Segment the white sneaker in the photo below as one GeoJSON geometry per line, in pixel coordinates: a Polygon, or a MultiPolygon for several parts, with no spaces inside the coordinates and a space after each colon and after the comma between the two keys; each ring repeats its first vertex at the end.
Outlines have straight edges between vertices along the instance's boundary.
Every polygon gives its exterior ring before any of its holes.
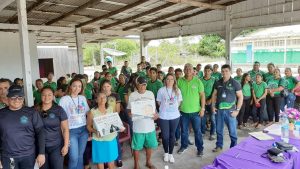
{"type": "Polygon", "coordinates": [[[167,162],[169,161],[169,155],[170,154],[166,153],[164,155],[164,161],[167,162]]]}
{"type": "Polygon", "coordinates": [[[169,154],[169,159],[170,163],[174,163],[175,161],[175,160],[172,154],[169,154]]]}

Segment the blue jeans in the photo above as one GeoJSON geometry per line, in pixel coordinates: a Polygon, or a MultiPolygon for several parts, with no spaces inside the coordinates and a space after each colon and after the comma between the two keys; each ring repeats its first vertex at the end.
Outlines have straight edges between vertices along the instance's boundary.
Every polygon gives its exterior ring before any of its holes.
{"type": "Polygon", "coordinates": [[[215,115],[212,111],[212,109],[211,105],[205,105],[205,114],[201,119],[201,130],[203,134],[205,134],[206,128],[206,122],[209,117],[211,123],[210,130],[210,135],[214,135],[215,134],[216,126],[215,119],[215,115]]]}
{"type": "Polygon", "coordinates": [[[181,148],[187,148],[188,146],[189,127],[190,122],[191,122],[193,129],[195,137],[195,144],[197,148],[198,151],[203,151],[203,140],[200,125],[201,127],[201,120],[199,115],[198,112],[194,113],[187,113],[181,112],[181,118],[180,116],[181,124],[181,148]]]}
{"type": "Polygon", "coordinates": [[[85,126],[74,129],[70,129],[70,141],[69,156],[68,169],[83,169],[83,156],[86,146],[88,138],[88,132],[85,126]]]}
{"type": "Polygon", "coordinates": [[[217,138],[216,147],[220,147],[221,148],[223,147],[224,123],[226,124],[228,128],[231,141],[230,148],[235,146],[237,143],[237,129],[236,131],[237,126],[237,122],[236,117],[232,117],[231,114],[232,111],[230,110],[217,110],[216,119],[216,128],[217,138]]]}
{"type": "Polygon", "coordinates": [[[14,169],[33,169],[35,164],[35,156],[36,158],[35,154],[32,154],[32,155],[25,157],[13,158],[13,160],[7,157],[3,157],[2,155],[1,159],[2,158],[1,160],[3,168],[4,169],[10,169],[12,164],[12,168],[14,165],[14,169]]]}

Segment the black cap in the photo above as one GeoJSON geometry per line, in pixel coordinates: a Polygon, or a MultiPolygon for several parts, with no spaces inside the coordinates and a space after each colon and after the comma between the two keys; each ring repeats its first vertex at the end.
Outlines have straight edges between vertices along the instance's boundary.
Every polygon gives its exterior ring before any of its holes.
{"type": "Polygon", "coordinates": [[[140,84],[147,84],[147,81],[144,77],[140,76],[137,78],[137,83],[140,84]]]}
{"type": "Polygon", "coordinates": [[[22,87],[18,85],[13,85],[8,89],[8,93],[7,97],[13,97],[17,96],[22,97],[24,96],[24,91],[22,87]]]}

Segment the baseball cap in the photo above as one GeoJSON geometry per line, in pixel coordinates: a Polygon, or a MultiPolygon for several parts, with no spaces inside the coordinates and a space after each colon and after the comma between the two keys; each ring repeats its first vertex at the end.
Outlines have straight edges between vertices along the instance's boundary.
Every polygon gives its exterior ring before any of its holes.
{"type": "Polygon", "coordinates": [[[147,84],[147,81],[144,77],[140,76],[137,78],[137,83],[140,84],[147,84]]]}
{"type": "Polygon", "coordinates": [[[22,87],[18,85],[13,85],[8,89],[8,93],[7,97],[11,97],[18,96],[23,97],[24,95],[24,91],[22,87]]]}

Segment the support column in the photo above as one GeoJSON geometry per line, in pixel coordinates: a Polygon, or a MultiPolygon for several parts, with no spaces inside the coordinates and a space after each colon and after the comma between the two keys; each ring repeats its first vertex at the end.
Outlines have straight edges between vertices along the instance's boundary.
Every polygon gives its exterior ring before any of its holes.
{"type": "Polygon", "coordinates": [[[101,65],[100,65],[102,68],[102,65],[106,64],[104,62],[104,56],[103,47],[103,43],[101,42],[99,42],[100,46],[100,61],[101,65]]]}
{"type": "Polygon", "coordinates": [[[78,62],[78,71],[81,75],[82,74],[84,73],[83,58],[83,51],[82,47],[83,43],[83,38],[81,32],[81,28],[76,28],[76,44],[77,48],[78,62]]]}
{"type": "Polygon", "coordinates": [[[232,67],[231,52],[231,46],[232,32],[232,28],[231,17],[230,19],[231,15],[231,8],[230,6],[226,8],[226,30],[225,45],[226,53],[225,57],[226,59],[226,63],[231,65],[232,67]]]}
{"type": "Polygon", "coordinates": [[[284,66],[287,62],[286,63],[287,58],[287,40],[285,37],[284,42],[284,66]]]}
{"type": "Polygon", "coordinates": [[[18,19],[19,27],[20,46],[22,59],[22,71],[24,83],[25,101],[27,106],[33,106],[34,104],[33,98],[32,83],[31,63],[29,46],[28,29],[27,20],[26,1],[24,0],[17,0],[18,19]]]}
{"type": "Polygon", "coordinates": [[[141,61],[141,56],[145,56],[147,58],[145,55],[146,53],[146,47],[144,39],[144,36],[142,32],[140,35],[140,59],[141,61]]]}

